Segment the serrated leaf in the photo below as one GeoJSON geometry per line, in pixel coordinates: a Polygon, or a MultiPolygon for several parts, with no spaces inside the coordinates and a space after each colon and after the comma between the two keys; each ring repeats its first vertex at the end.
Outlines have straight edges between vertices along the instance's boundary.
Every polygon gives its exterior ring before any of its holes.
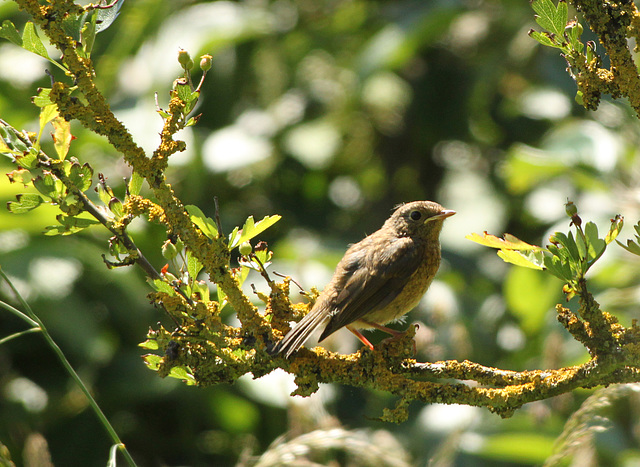
{"type": "Polygon", "coordinates": [[[198,100],[200,93],[199,91],[192,91],[191,86],[188,82],[180,82],[176,84],[175,88],[177,95],[185,104],[184,114],[187,115],[192,111],[196,104],[198,100]]]}
{"type": "Polygon", "coordinates": [[[16,155],[15,158],[16,163],[21,167],[28,169],[32,169],[37,166],[38,158],[38,150],[32,147],[20,155],[16,155]]]}
{"type": "Polygon", "coordinates": [[[573,275],[570,268],[567,263],[562,262],[558,256],[544,256],[544,262],[545,268],[552,274],[565,282],[569,282],[573,280],[573,275]]]}
{"type": "Polygon", "coordinates": [[[159,292],[163,292],[173,297],[176,293],[172,286],[164,280],[160,279],[149,279],[148,277],[147,281],[155,291],[159,292]]]}
{"type": "Polygon", "coordinates": [[[2,26],[0,29],[0,37],[8,40],[16,45],[22,47],[23,42],[18,31],[13,23],[9,19],[2,22],[2,26]]]}
{"type": "Polygon", "coordinates": [[[40,88],[37,95],[32,98],[32,103],[38,107],[45,107],[49,105],[54,105],[50,98],[51,88],[40,88]]]}
{"type": "Polygon", "coordinates": [[[203,267],[202,263],[196,258],[190,250],[187,250],[186,254],[187,264],[187,271],[191,279],[195,281],[199,273],[203,267]]]}
{"type": "Polygon", "coordinates": [[[46,226],[44,234],[48,236],[65,235],[64,236],[73,234],[83,230],[86,228],[99,223],[98,221],[94,219],[73,217],[73,216],[58,215],[56,218],[61,225],[46,226]]]}
{"type": "Polygon", "coordinates": [[[203,233],[206,237],[213,239],[218,239],[218,231],[215,222],[211,219],[205,216],[203,212],[197,206],[193,205],[186,205],[185,208],[190,216],[191,220],[203,233]]]}
{"type": "Polygon", "coordinates": [[[236,227],[230,237],[229,250],[230,250],[245,242],[250,240],[266,230],[281,219],[281,215],[274,215],[272,216],[265,216],[263,219],[256,223],[254,221],[253,216],[249,216],[244,225],[242,230],[238,232],[236,227]]]}
{"type": "Polygon", "coordinates": [[[531,245],[510,234],[505,234],[503,239],[490,234],[485,231],[482,235],[475,233],[470,234],[464,237],[467,239],[482,245],[494,248],[510,250],[520,250],[524,251],[533,250],[541,250],[541,247],[535,245],[531,245]]]}
{"type": "Polygon", "coordinates": [[[541,44],[541,45],[546,46],[558,48],[558,46],[554,40],[550,37],[549,33],[545,32],[539,32],[532,29],[529,32],[529,36],[531,37],[541,44]]]}
{"type": "Polygon", "coordinates": [[[86,163],[81,166],[77,163],[73,163],[70,170],[69,177],[72,182],[80,191],[84,192],[90,188],[92,184],[93,169],[86,163]]]}
{"type": "Polygon", "coordinates": [[[627,240],[627,245],[625,245],[619,241],[617,240],[615,241],[623,248],[633,254],[640,256],[640,245],[631,240],[627,240]]]}
{"type": "Polygon", "coordinates": [[[23,194],[18,194],[16,197],[17,201],[8,201],[7,206],[8,211],[14,214],[22,214],[30,211],[36,208],[43,203],[43,199],[40,195],[33,193],[27,193],[23,194]]]}
{"type": "Polygon", "coordinates": [[[502,249],[497,252],[498,256],[506,262],[519,266],[538,270],[542,270],[544,262],[542,251],[534,252],[530,252],[526,255],[516,250],[510,250],[502,249]]]}
{"type": "Polygon", "coordinates": [[[22,46],[24,49],[36,54],[48,60],[50,60],[48,53],[42,42],[38,36],[33,23],[31,22],[26,22],[22,38],[22,46]]]}
{"type": "Polygon", "coordinates": [[[531,5],[533,9],[537,14],[535,20],[541,27],[554,34],[562,38],[568,21],[568,7],[565,1],[561,0],[559,1],[557,6],[550,0],[534,0],[531,5]]]}
{"type": "Polygon", "coordinates": [[[64,192],[64,186],[62,182],[49,173],[44,174],[44,175],[36,177],[33,181],[34,187],[43,195],[49,198],[53,199],[57,199],[61,198],[64,192]]]}
{"type": "Polygon", "coordinates": [[[57,115],[57,110],[56,113],[56,117],[52,119],[51,123],[54,128],[54,132],[52,135],[54,142],[54,146],[60,160],[64,160],[68,153],[71,142],[74,138],[71,132],[70,123],[63,118],[57,115]]]}
{"type": "Polygon", "coordinates": [[[108,28],[115,20],[119,14],[120,9],[125,0],[119,0],[109,8],[98,10],[96,25],[96,33],[102,32],[108,28]]]}

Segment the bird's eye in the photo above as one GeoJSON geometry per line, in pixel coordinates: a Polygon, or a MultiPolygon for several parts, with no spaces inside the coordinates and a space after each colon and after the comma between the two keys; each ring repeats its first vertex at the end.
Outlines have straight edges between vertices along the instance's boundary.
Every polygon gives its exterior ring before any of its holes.
{"type": "Polygon", "coordinates": [[[412,211],[410,215],[411,219],[415,221],[417,221],[421,219],[422,215],[419,211],[412,211]]]}

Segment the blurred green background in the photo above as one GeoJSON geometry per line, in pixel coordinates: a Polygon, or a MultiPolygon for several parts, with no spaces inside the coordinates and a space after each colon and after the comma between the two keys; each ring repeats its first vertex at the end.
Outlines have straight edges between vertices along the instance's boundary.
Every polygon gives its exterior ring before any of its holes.
{"type": "MultiPolygon", "coordinates": [[[[421,199],[435,200],[459,213],[446,222],[442,237],[443,263],[436,281],[408,321],[422,323],[417,338],[420,360],[463,359],[511,370],[553,368],[585,362],[589,355],[556,321],[553,306],[563,300],[560,281],[535,271],[507,266],[491,251],[463,239],[469,232],[511,233],[528,242],[544,245],[550,231],[569,229],[563,205],[569,198],[577,204],[582,217],[608,229],[608,219],[621,212],[628,221],[620,239],[633,236],[630,226],[640,218],[639,126],[627,103],[605,99],[597,112],[587,112],[574,102],[575,87],[558,52],[540,46],[526,34],[535,24],[529,3],[501,0],[435,1],[292,0],[229,2],[138,0],[125,3],[115,24],[98,36],[93,55],[99,84],[117,115],[149,153],[157,146],[162,122],[155,110],[154,93],[165,107],[173,80],[181,74],[176,53],[183,47],[195,59],[205,52],[215,57],[196,113],[203,113],[198,125],[178,135],[188,143],[187,151],[172,157],[168,177],[181,200],[213,215],[213,196],[219,197],[222,223],[227,232],[250,216],[280,214],[284,218],[262,236],[274,251],[273,270],[293,276],[304,288],[323,287],[347,246],[380,227],[396,203],[421,199]]],[[[53,223],[53,211],[42,207],[23,216],[11,215],[0,207],[0,264],[45,323],[91,390],[140,465],[250,465],[282,434],[343,427],[365,447],[359,456],[337,448],[315,459],[321,465],[537,465],[550,456],[567,420],[594,391],[578,391],[527,406],[505,421],[481,408],[411,404],[409,421],[396,427],[374,420],[395,401],[386,394],[330,385],[310,399],[291,398],[292,378],[277,372],[255,382],[247,375],[235,385],[201,389],[162,379],[144,367],[138,345],[155,323],[173,324],[145,298],[150,290],[140,269],[107,270],[101,260],[109,237],[98,227],[70,237],[43,237],[43,228],[53,223]],[[382,453],[371,464],[363,453],[377,449],[398,463],[386,464],[382,453]]],[[[82,397],[37,333],[0,345],[0,439],[20,466],[37,432],[46,438],[55,465],[105,465],[110,442],[82,397]]],[[[593,399],[573,422],[578,465],[639,465],[640,398],[634,385],[596,404],[593,399]]],[[[29,102],[38,86],[47,86],[46,66],[61,80],[61,74],[42,59],[6,42],[0,42],[0,117],[16,127],[37,130],[38,110],[29,102]]],[[[602,306],[628,325],[637,316],[639,264],[614,244],[590,274],[591,286],[602,306]]],[[[131,173],[105,139],[91,134],[73,122],[74,142],[69,153],[104,173],[116,193],[124,194],[122,179],[131,173]]],[[[165,263],[159,252],[166,235],[158,226],[136,221],[131,228],[136,242],[158,269],[165,263]]],[[[12,2],[1,2],[0,19],[11,19],[21,30],[27,18],[12,2]]],[[[357,349],[358,342],[345,331],[325,343],[345,353],[357,349]]],[[[25,328],[23,323],[5,312],[0,313],[0,338],[25,328]]],[[[0,180],[2,207],[25,188],[0,180]]],[[[255,275],[246,282],[251,283],[266,291],[264,280],[255,275]]],[[[13,169],[8,160],[0,160],[4,173],[13,169]]],[[[0,291],[3,300],[12,300],[4,284],[0,291]]]]}

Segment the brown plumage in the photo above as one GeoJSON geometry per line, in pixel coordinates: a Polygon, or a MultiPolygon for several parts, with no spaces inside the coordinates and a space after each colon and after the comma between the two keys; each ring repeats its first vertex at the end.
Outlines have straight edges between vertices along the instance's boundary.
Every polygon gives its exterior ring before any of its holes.
{"type": "Polygon", "coordinates": [[[272,348],[271,354],[284,353],[287,358],[302,346],[314,331],[327,322],[320,341],[342,327],[346,327],[373,351],[373,345],[357,330],[377,328],[396,336],[399,332],[383,327],[387,323],[397,320],[417,305],[431,283],[438,269],[441,258],[439,236],[444,220],[456,213],[430,201],[416,201],[399,206],[380,229],[349,248],[337,266],[333,277],[321,294],[310,312],[288,332],[284,338],[272,348]]]}

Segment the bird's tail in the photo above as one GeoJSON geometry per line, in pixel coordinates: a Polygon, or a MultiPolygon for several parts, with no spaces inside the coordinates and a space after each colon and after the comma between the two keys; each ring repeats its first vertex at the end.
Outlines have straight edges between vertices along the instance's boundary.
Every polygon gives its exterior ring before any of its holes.
{"type": "Polygon", "coordinates": [[[309,338],[314,331],[325,322],[328,317],[325,312],[324,305],[316,306],[286,334],[284,338],[273,347],[269,352],[272,356],[283,352],[287,358],[301,347],[309,338]]]}

